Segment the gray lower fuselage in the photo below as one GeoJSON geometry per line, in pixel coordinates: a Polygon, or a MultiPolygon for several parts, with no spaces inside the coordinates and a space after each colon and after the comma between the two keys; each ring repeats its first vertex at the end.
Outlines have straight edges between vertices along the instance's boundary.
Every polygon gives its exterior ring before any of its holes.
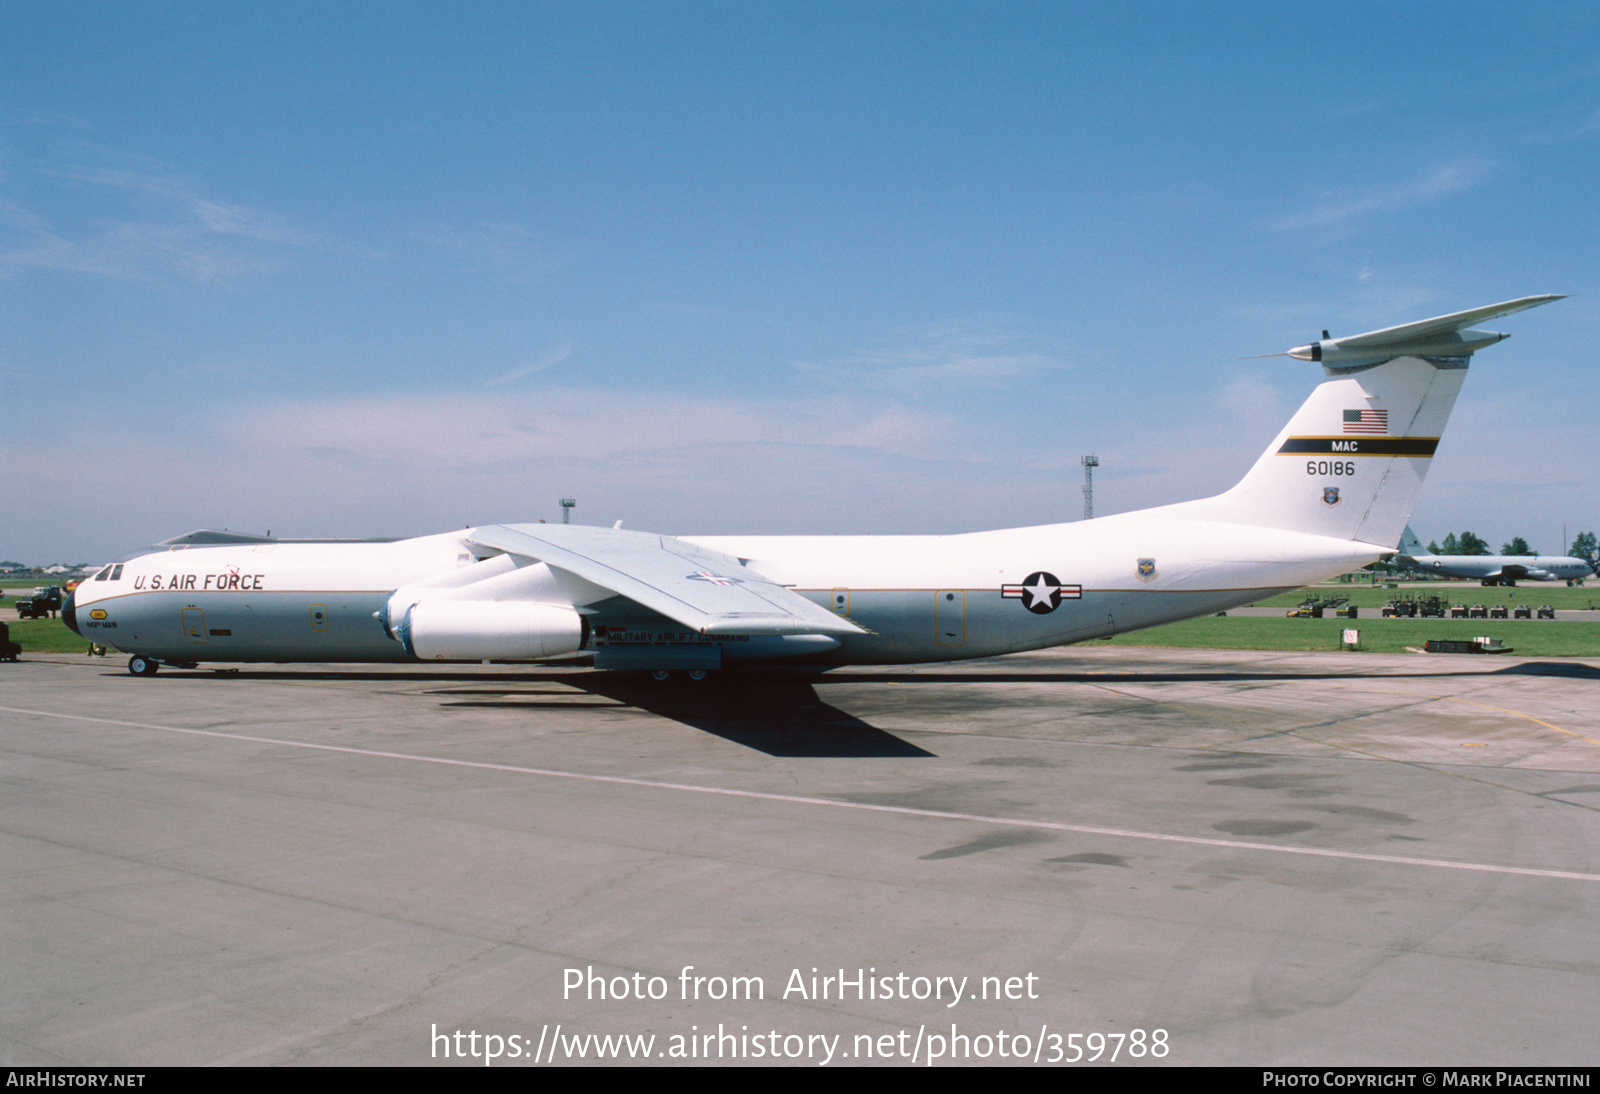
{"type": "MultiPolygon", "coordinates": [[[[1372,546],[1271,530],[1201,523],[1112,517],[1090,522],[954,536],[850,537],[749,537],[690,540],[746,561],[752,570],[856,625],[862,632],[792,643],[769,635],[704,637],[623,597],[592,584],[574,594],[539,561],[526,570],[532,600],[569,605],[584,616],[598,667],[652,667],[652,656],[672,654],[661,665],[757,663],[778,660],[825,665],[949,661],[1064,645],[1215,612],[1293,589],[1376,557],[1372,546]]],[[[387,543],[199,546],[138,556],[77,586],[68,616],[72,627],[92,642],[165,662],[402,662],[416,659],[385,625],[385,603],[397,587],[441,583],[484,563],[466,532],[387,543]]]]}
{"type": "MultiPolygon", "coordinates": [[[[847,617],[870,633],[844,637],[838,649],[802,658],[816,664],[883,664],[956,660],[1069,644],[1217,611],[1284,590],[1210,590],[1197,593],[1083,589],[1080,599],[1064,601],[1047,616],[1030,613],[996,589],[840,589],[796,591],[826,608],[840,595],[849,598],[847,617]]],[[[171,663],[230,662],[403,662],[417,660],[387,634],[377,617],[390,591],[318,590],[240,594],[145,591],[75,607],[75,627],[90,642],[171,663]],[[103,619],[89,618],[89,610],[105,612],[103,619]]],[[[681,625],[621,601],[586,609],[600,644],[616,631],[654,645],[708,644],[721,647],[724,663],[766,661],[755,649],[748,655],[740,648],[760,641],[738,637],[711,640],[685,633],[681,625]]]]}

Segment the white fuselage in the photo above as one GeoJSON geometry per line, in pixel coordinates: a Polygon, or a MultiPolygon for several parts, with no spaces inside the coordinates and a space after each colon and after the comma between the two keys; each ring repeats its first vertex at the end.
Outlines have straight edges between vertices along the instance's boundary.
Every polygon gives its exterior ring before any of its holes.
{"type": "Polygon", "coordinates": [[[1512,582],[1520,580],[1547,581],[1573,581],[1593,576],[1594,570],[1589,563],[1579,558],[1566,556],[1444,555],[1406,555],[1397,559],[1401,564],[1417,571],[1451,577],[1479,580],[1512,582]]]}
{"type": "MultiPolygon", "coordinates": [[[[967,658],[1060,645],[1215,612],[1355,568],[1386,554],[1382,547],[1305,533],[1162,517],[1156,511],[1075,523],[946,536],[759,536],[679,537],[689,542],[747,560],[749,569],[845,617],[868,632],[844,638],[837,648],[801,659],[819,663],[900,663],[967,658]]],[[[412,659],[377,617],[395,588],[447,581],[453,571],[490,565],[467,531],[388,543],[279,543],[190,547],[144,554],[126,563],[115,579],[87,580],[74,593],[73,618],[80,633],[101,644],[170,662],[233,661],[380,661],[412,659]]],[[[572,606],[587,615],[602,644],[608,631],[667,642],[688,639],[681,626],[538,563],[520,569],[508,598],[572,606]]],[[[733,636],[718,640],[727,661],[770,659],[759,642],[733,636]]],[[[497,555],[509,574],[512,559],[497,555]]]]}

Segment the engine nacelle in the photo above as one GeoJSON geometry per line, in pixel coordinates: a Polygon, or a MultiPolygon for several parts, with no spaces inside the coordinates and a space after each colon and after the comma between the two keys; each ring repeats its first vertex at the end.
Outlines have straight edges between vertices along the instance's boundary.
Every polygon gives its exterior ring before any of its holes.
{"type": "Polygon", "coordinates": [[[410,605],[392,631],[408,652],[422,660],[527,660],[575,653],[586,645],[590,634],[587,619],[570,606],[516,601],[474,601],[425,599],[410,605]]]}

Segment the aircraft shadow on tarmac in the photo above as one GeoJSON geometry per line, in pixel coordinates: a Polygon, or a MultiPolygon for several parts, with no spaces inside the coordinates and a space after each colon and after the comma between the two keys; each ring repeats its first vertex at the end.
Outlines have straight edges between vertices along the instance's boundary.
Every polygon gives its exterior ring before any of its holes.
{"type": "MultiPolygon", "coordinates": [[[[715,683],[666,685],[631,674],[595,672],[545,678],[691,727],[773,756],[817,758],[928,757],[935,755],[821,701],[810,678],[754,676],[728,678],[715,683]]],[[[458,699],[444,705],[460,707],[493,707],[504,709],[572,708],[572,703],[548,703],[531,696],[521,700],[516,692],[498,689],[483,693],[497,698],[458,699]]],[[[468,693],[453,690],[436,694],[458,696],[468,693]]],[[[539,678],[524,676],[520,680],[531,681],[539,678]]]]}
{"type": "MultiPolygon", "coordinates": [[[[826,703],[816,694],[815,683],[915,685],[919,684],[1118,683],[1287,682],[1300,679],[1395,679],[1485,674],[1441,668],[1424,674],[1381,672],[1225,671],[1152,672],[1020,672],[960,671],[856,673],[838,676],[754,673],[730,675],[719,681],[700,684],[663,685],[637,674],[597,672],[543,676],[518,675],[520,681],[549,680],[681,723],[769,755],[792,757],[927,757],[935,755],[826,703]]],[[[495,688],[480,699],[459,699],[446,705],[527,709],[573,706],[495,688]]],[[[1600,669],[1580,664],[1531,662],[1505,667],[1499,673],[1600,679],[1600,669]]],[[[453,690],[439,694],[462,696],[467,693],[453,690]]],[[[483,684],[483,677],[463,677],[483,684]]]]}
{"type": "Polygon", "coordinates": [[[1572,663],[1556,662],[1527,662],[1509,666],[1498,671],[1495,675],[1524,675],[1596,680],[1600,680],[1600,667],[1576,662],[1572,663]]]}
{"type": "Polygon", "coordinates": [[[1289,669],[1248,671],[1226,670],[1146,671],[1135,669],[1082,671],[1078,672],[958,671],[858,673],[826,678],[828,682],[860,684],[926,684],[1171,683],[1290,682],[1298,680],[1393,680],[1524,675],[1600,680],[1600,668],[1582,663],[1526,662],[1488,671],[1441,666],[1427,672],[1361,671],[1312,672],[1289,669]]]}
{"type": "MultiPolygon", "coordinates": [[[[502,674],[429,674],[425,679],[442,684],[478,685],[470,688],[452,687],[434,692],[450,706],[528,710],[576,707],[570,700],[553,701],[515,689],[514,685],[552,683],[576,688],[591,695],[675,721],[769,755],[807,758],[928,757],[936,755],[822,701],[815,684],[1047,684],[1291,682],[1295,680],[1370,679],[1397,680],[1465,676],[1521,675],[1600,680],[1600,668],[1579,662],[1529,661],[1489,671],[1445,664],[1429,665],[1427,672],[1359,671],[1313,672],[1289,670],[1089,671],[1067,672],[1007,671],[891,671],[831,676],[777,673],[732,674],[714,684],[665,686],[638,674],[588,671],[551,673],[512,670],[502,674]]],[[[241,678],[418,680],[416,673],[385,668],[379,670],[313,671],[246,671],[241,678]]],[[[216,679],[212,674],[175,673],[165,679],[216,679]]]]}
{"type": "Polygon", "coordinates": [[[495,674],[414,673],[403,670],[353,668],[347,669],[292,670],[226,669],[205,673],[175,672],[161,675],[163,680],[360,680],[393,683],[422,680],[449,686],[430,692],[451,707],[535,711],[553,709],[572,711],[584,706],[546,693],[519,690],[529,684],[556,683],[610,700],[604,707],[624,705],[675,721],[769,755],[812,758],[933,757],[930,752],[823,702],[814,689],[817,674],[744,674],[701,684],[663,685],[640,674],[604,672],[554,673],[511,671],[495,674]]]}

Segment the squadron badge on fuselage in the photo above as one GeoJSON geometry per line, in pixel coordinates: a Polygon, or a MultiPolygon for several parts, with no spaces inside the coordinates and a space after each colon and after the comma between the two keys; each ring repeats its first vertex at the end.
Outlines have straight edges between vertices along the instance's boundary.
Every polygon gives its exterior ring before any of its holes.
{"type": "Polygon", "coordinates": [[[1047,614],[1057,609],[1063,599],[1081,599],[1081,585],[1063,585],[1056,576],[1048,572],[1039,571],[1031,574],[1021,584],[1006,584],[1002,586],[1002,598],[1021,599],[1028,610],[1036,614],[1047,614]]]}
{"type": "Polygon", "coordinates": [[[1155,558],[1141,558],[1137,560],[1136,574],[1141,581],[1149,581],[1154,579],[1157,575],[1155,558]]]}
{"type": "Polygon", "coordinates": [[[1340,498],[1340,487],[1325,487],[1323,491],[1323,495],[1322,499],[1325,504],[1331,507],[1339,504],[1340,498]]]}

